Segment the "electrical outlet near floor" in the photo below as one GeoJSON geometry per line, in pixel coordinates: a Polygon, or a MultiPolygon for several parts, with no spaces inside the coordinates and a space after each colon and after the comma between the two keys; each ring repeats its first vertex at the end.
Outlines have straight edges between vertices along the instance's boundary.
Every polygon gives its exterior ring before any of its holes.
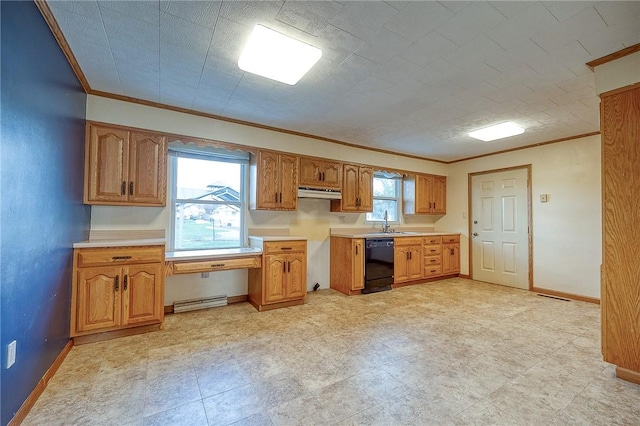
{"type": "Polygon", "coordinates": [[[8,369],[15,363],[16,359],[17,342],[16,343],[16,339],[7,345],[7,364],[6,368],[8,369]]]}

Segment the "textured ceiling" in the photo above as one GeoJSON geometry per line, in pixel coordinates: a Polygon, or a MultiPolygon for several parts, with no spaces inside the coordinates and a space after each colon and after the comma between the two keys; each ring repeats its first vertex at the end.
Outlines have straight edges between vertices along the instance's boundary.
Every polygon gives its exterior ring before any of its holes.
{"type": "Polygon", "coordinates": [[[600,130],[593,74],[584,63],[640,42],[640,1],[542,1],[484,2],[420,1],[221,1],[82,1],[48,1],[55,17],[92,89],[338,140],[358,145],[449,161],[600,130]],[[256,22],[321,48],[324,56],[296,86],[289,86],[241,71],[236,65],[241,49],[256,22]],[[474,140],[466,134],[471,130],[511,119],[527,129],[523,135],[487,143],[474,140]]]}

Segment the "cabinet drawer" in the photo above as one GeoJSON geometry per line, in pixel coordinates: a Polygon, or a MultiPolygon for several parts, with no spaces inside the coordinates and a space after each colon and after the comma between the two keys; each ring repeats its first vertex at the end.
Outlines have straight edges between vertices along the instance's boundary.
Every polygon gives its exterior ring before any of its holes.
{"type": "Polygon", "coordinates": [[[424,237],[423,242],[423,244],[428,245],[437,245],[441,244],[442,240],[442,237],[440,236],[434,236],[430,237],[424,237]]]}
{"type": "Polygon", "coordinates": [[[418,245],[418,246],[422,244],[422,238],[401,237],[399,237],[394,238],[394,245],[397,246],[407,246],[418,245]]]}
{"type": "Polygon", "coordinates": [[[306,250],[306,241],[277,241],[273,242],[268,242],[264,243],[264,253],[267,254],[288,253],[293,252],[300,252],[306,250]]]}
{"type": "Polygon", "coordinates": [[[440,254],[435,256],[425,256],[424,258],[424,262],[425,268],[428,268],[432,266],[439,265],[441,264],[441,258],[440,254]]]}
{"type": "Polygon", "coordinates": [[[439,265],[429,266],[425,265],[424,272],[424,278],[438,276],[442,274],[442,269],[441,265],[439,265]]]}
{"type": "Polygon", "coordinates": [[[85,249],[77,249],[77,267],[110,265],[129,264],[147,263],[164,262],[164,246],[142,246],[140,247],[105,248],[85,249]]]}
{"type": "Polygon", "coordinates": [[[440,255],[441,253],[441,245],[425,245],[423,251],[424,256],[431,256],[440,255]]]}
{"type": "Polygon", "coordinates": [[[450,235],[446,236],[443,236],[442,239],[442,243],[459,243],[460,241],[460,236],[458,235],[450,235]]]}
{"type": "Polygon", "coordinates": [[[176,263],[173,264],[173,274],[179,274],[227,270],[234,269],[257,268],[261,266],[260,256],[253,256],[245,258],[216,259],[197,261],[188,261],[176,263]]]}

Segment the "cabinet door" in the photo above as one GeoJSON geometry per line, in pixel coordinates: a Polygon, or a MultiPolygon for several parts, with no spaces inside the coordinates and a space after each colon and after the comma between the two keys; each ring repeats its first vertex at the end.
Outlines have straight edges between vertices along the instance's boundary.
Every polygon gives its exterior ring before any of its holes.
{"type": "Polygon", "coordinates": [[[359,195],[358,185],[359,183],[359,167],[355,165],[345,164],[343,171],[343,181],[341,207],[342,211],[358,211],[359,209],[358,205],[359,195]]]}
{"type": "Polygon", "coordinates": [[[296,156],[286,155],[280,155],[279,164],[279,173],[280,191],[281,195],[279,199],[280,202],[278,206],[279,209],[294,210],[297,208],[298,171],[298,159],[296,156]]]}
{"type": "Polygon", "coordinates": [[[305,254],[301,253],[293,253],[287,256],[286,291],[286,299],[295,299],[304,298],[306,291],[306,281],[305,260],[304,258],[305,254]]]}
{"type": "Polygon", "coordinates": [[[280,183],[278,177],[278,154],[265,151],[258,152],[258,179],[257,177],[258,186],[256,189],[257,207],[263,209],[276,209],[279,204],[280,183]]]}
{"type": "Polygon", "coordinates": [[[365,212],[369,212],[373,211],[373,169],[368,167],[360,167],[359,174],[359,195],[360,199],[359,210],[365,212]]]}
{"type": "Polygon", "coordinates": [[[442,249],[442,274],[450,274],[459,273],[460,269],[459,243],[453,244],[443,244],[442,249]]]}
{"type": "Polygon", "coordinates": [[[427,175],[423,175],[419,174],[416,176],[415,195],[415,209],[416,213],[430,213],[432,205],[432,194],[433,176],[427,175]]]}
{"type": "Polygon", "coordinates": [[[410,246],[409,249],[409,259],[407,269],[407,276],[408,280],[416,280],[421,278],[423,274],[422,257],[423,259],[422,253],[421,246],[410,246]]]}
{"type": "Polygon", "coordinates": [[[87,148],[87,157],[85,173],[85,202],[125,202],[127,198],[127,191],[129,155],[129,131],[91,125],[87,148]]]}
{"type": "Polygon", "coordinates": [[[265,280],[263,284],[264,286],[264,303],[269,303],[278,302],[283,300],[287,297],[285,278],[287,263],[287,259],[286,255],[269,255],[265,257],[265,280]]]}
{"type": "Polygon", "coordinates": [[[300,157],[300,171],[299,186],[322,187],[321,172],[321,161],[310,158],[304,157],[300,157]]]}
{"type": "Polygon", "coordinates": [[[360,239],[353,239],[352,242],[353,264],[352,267],[353,274],[352,285],[352,290],[364,289],[364,240],[360,239]]]}
{"type": "Polygon", "coordinates": [[[394,250],[394,282],[397,283],[409,280],[408,262],[409,260],[409,254],[410,248],[407,246],[396,246],[394,250]]]}
{"type": "Polygon", "coordinates": [[[323,187],[327,188],[336,189],[340,189],[342,182],[342,166],[340,163],[328,162],[323,163],[322,178],[323,187]]]}
{"type": "Polygon", "coordinates": [[[137,203],[164,206],[166,202],[166,137],[161,135],[141,133],[131,133],[129,155],[130,155],[129,166],[129,180],[127,190],[129,201],[137,203]]]}
{"type": "Polygon", "coordinates": [[[163,316],[163,281],[162,277],[163,269],[161,265],[148,265],[132,266],[123,268],[122,289],[123,300],[122,307],[123,316],[122,325],[129,325],[148,322],[157,322],[162,320],[163,316]]]}
{"type": "Polygon", "coordinates": [[[433,191],[432,189],[433,197],[433,203],[431,212],[434,214],[446,214],[446,176],[433,176],[433,191]]]}
{"type": "Polygon", "coordinates": [[[97,267],[95,268],[82,268],[78,270],[77,283],[77,299],[76,332],[83,332],[111,328],[119,326],[121,322],[121,314],[120,305],[122,286],[122,268],[106,267],[97,267]]]}

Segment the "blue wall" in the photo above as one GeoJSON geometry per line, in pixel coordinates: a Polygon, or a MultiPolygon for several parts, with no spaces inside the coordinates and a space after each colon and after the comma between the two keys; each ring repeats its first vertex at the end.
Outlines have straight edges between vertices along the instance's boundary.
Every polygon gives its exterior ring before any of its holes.
{"type": "Polygon", "coordinates": [[[69,340],[70,301],[72,268],[72,243],[87,238],[90,221],[90,208],[82,204],[83,167],[86,95],[35,4],[30,1],[9,2],[1,0],[1,68],[0,221],[0,296],[1,410],[0,424],[8,423],[69,340]],[[13,339],[17,340],[17,363],[6,370],[6,347],[13,339]]]}

